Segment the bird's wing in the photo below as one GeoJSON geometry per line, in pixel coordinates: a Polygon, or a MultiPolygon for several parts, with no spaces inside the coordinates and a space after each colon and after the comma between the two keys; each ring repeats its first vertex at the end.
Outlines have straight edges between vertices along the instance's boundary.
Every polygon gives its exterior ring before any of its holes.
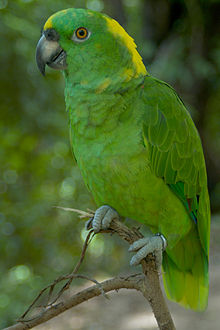
{"type": "Polygon", "coordinates": [[[189,113],[173,88],[161,81],[147,75],[145,81],[142,96],[145,104],[144,117],[143,134],[144,144],[148,150],[151,169],[156,176],[163,178],[165,182],[170,188],[181,200],[190,216],[197,224],[200,238],[204,251],[208,255],[210,223],[210,215],[209,198],[207,188],[206,168],[200,138],[189,113]]]}

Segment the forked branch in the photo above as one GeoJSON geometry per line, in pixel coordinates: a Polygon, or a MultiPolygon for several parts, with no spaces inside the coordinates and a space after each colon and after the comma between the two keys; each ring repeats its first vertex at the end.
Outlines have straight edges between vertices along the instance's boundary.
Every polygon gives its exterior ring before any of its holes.
{"type": "MultiPolygon", "coordinates": [[[[33,328],[35,326],[43,323],[71,308],[82,303],[83,302],[100,295],[106,296],[106,293],[114,290],[118,290],[122,288],[133,289],[140,291],[150,304],[158,324],[159,329],[164,330],[176,330],[169,311],[162,293],[160,285],[158,271],[157,271],[154,257],[150,255],[141,262],[142,268],[144,274],[137,274],[125,277],[116,277],[99,283],[95,280],[82,275],[76,274],[83,260],[92,231],[90,233],[87,237],[80,260],[71,274],[60,277],[40,292],[38,296],[23,315],[17,324],[5,329],[6,330],[20,330],[33,328]],[[57,302],[61,297],[64,291],[68,289],[74,278],[84,278],[96,283],[96,284],[90,287],[57,302]],[[32,308],[47,289],[49,289],[49,292],[47,302],[43,307],[40,312],[33,317],[27,319],[27,315],[32,308]],[[54,289],[57,284],[64,280],[68,280],[55,298],[50,301],[54,289]]],[[[130,244],[144,236],[138,230],[133,228],[131,229],[121,222],[115,219],[112,222],[109,230],[104,232],[117,233],[119,236],[130,244]]],[[[81,218],[93,216],[93,211],[89,210],[89,213],[72,209],[63,209],[65,210],[79,213],[81,218]]]]}

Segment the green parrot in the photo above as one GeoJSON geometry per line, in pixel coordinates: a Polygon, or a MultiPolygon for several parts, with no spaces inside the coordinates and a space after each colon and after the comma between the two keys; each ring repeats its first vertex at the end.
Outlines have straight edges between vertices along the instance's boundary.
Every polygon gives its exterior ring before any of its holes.
{"type": "Polygon", "coordinates": [[[210,210],[205,163],[200,138],[189,113],[173,88],[166,83],[153,77],[148,73],[136,48],[134,41],[116,21],[104,14],[89,10],[72,8],[55,13],[46,21],[36,52],[36,60],[40,70],[44,75],[46,65],[63,71],[65,82],[65,100],[70,122],[70,134],[73,151],[84,180],[98,205],[92,224],[95,233],[108,227],[113,219],[120,216],[131,218],[144,224],[150,228],[152,234],[132,244],[129,250],[137,253],[131,259],[131,265],[136,265],[150,253],[154,253],[158,266],[162,264],[164,284],[168,298],[194,310],[204,310],[207,306],[209,282],[208,277],[208,266],[210,223],[210,210]]]}

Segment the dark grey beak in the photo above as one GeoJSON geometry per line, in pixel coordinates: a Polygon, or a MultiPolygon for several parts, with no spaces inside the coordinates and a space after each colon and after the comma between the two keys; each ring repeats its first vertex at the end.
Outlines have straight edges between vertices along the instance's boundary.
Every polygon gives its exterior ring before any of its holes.
{"type": "Polygon", "coordinates": [[[47,39],[44,34],[43,34],[39,41],[37,45],[36,52],[36,59],[37,65],[40,71],[44,76],[45,74],[45,66],[47,65],[51,67],[52,68],[59,70],[64,70],[67,68],[66,59],[66,54],[64,50],[62,49],[57,41],[47,39]]]}

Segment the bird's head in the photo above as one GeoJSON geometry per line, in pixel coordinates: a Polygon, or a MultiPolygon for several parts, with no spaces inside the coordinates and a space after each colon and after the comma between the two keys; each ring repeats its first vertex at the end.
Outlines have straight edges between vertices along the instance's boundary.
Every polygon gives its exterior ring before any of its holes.
{"type": "Polygon", "coordinates": [[[45,66],[47,65],[55,69],[64,70],[66,75],[73,77],[74,81],[85,81],[91,77],[90,81],[95,79],[99,76],[105,77],[106,82],[113,77],[119,77],[124,81],[146,75],[146,70],[141,58],[136,49],[136,46],[133,40],[120,25],[118,22],[104,14],[84,9],[77,9],[72,8],[55,13],[49,18],[44,25],[42,35],[38,43],[36,53],[36,59],[38,67],[42,74],[45,74],[45,66]]]}

